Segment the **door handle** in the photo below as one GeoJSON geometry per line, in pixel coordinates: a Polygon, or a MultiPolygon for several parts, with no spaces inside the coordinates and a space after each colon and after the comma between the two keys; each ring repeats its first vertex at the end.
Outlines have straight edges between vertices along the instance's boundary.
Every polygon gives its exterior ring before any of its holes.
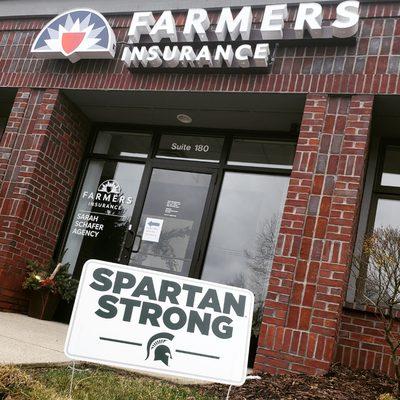
{"type": "Polygon", "coordinates": [[[132,230],[128,230],[126,234],[124,246],[124,248],[128,249],[132,247],[134,245],[135,239],[135,235],[133,231],[132,230]]]}
{"type": "Polygon", "coordinates": [[[131,252],[134,253],[138,253],[140,251],[142,240],[142,236],[140,235],[136,235],[134,239],[134,240],[131,252]]]}
{"type": "Polygon", "coordinates": [[[141,247],[142,237],[141,235],[135,235],[133,231],[129,230],[128,230],[126,234],[124,244],[121,250],[120,255],[118,261],[121,263],[128,263],[131,253],[135,253],[139,252],[141,247]]]}

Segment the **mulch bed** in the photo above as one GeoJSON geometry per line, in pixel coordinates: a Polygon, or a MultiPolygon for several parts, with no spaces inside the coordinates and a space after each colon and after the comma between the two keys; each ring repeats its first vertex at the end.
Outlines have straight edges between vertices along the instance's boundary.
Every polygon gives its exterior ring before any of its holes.
{"type": "MultiPolygon", "coordinates": [[[[354,400],[358,399],[363,400],[376,400],[381,394],[393,392],[394,382],[385,376],[369,371],[354,371],[339,365],[334,365],[331,370],[327,375],[320,377],[312,377],[300,375],[272,376],[268,374],[257,374],[263,379],[257,380],[249,380],[241,387],[233,387],[230,394],[229,400],[305,400],[354,400]]],[[[207,387],[203,392],[215,395],[222,399],[225,399],[228,391],[228,386],[214,384],[207,387]]]]}

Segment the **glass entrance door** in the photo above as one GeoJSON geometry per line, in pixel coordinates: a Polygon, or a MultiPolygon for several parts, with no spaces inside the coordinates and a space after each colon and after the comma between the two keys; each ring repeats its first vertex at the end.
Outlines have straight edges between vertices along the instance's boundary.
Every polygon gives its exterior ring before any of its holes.
{"type": "Polygon", "coordinates": [[[196,250],[197,239],[202,225],[203,216],[209,194],[213,174],[188,171],[154,168],[152,172],[140,219],[137,227],[131,227],[130,235],[132,236],[131,242],[133,246],[129,257],[129,265],[143,267],[188,276],[196,250]]]}

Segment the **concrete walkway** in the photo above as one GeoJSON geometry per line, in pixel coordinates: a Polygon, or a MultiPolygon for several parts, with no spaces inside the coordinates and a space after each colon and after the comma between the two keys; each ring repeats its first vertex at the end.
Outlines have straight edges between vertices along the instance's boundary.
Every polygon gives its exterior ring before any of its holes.
{"type": "MultiPolygon", "coordinates": [[[[0,312],[0,364],[34,364],[57,363],[68,363],[72,362],[64,354],[63,350],[68,328],[68,325],[50,321],[44,321],[28,317],[24,315],[0,312]]],[[[205,384],[202,381],[184,378],[176,378],[154,373],[145,373],[137,371],[136,372],[143,375],[161,378],[180,384],[205,384]]],[[[251,373],[250,369],[247,373],[251,373]]]]}
{"type": "MultiPolygon", "coordinates": [[[[66,357],[63,350],[68,328],[68,325],[50,321],[44,321],[28,317],[24,315],[0,312],[0,364],[35,364],[58,363],[71,363],[71,360],[66,357]]],[[[177,378],[173,378],[159,374],[146,373],[145,375],[161,378],[165,378],[174,382],[185,384],[196,384],[202,382],[189,379],[177,378]]]]}
{"type": "MultiPolygon", "coordinates": [[[[0,364],[35,364],[58,363],[71,363],[71,360],[65,356],[63,350],[68,328],[68,325],[50,321],[44,321],[28,317],[24,315],[0,312],[0,364]]],[[[185,384],[200,384],[204,382],[191,379],[181,378],[175,378],[154,373],[145,373],[137,371],[136,372],[143,375],[166,379],[176,383],[185,384]]]]}
{"type": "Polygon", "coordinates": [[[64,354],[63,349],[68,327],[68,325],[55,322],[46,321],[30,318],[24,315],[7,313],[0,312],[0,364],[23,364],[50,363],[71,362],[64,354]]]}

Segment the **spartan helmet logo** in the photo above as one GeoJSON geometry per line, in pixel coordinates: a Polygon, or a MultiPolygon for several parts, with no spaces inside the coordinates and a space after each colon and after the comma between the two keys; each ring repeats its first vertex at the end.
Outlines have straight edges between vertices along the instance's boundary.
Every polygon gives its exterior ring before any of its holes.
{"type": "Polygon", "coordinates": [[[168,366],[169,360],[172,356],[170,349],[165,343],[173,340],[174,336],[169,333],[163,332],[152,336],[149,340],[147,344],[147,353],[146,360],[148,359],[152,350],[154,350],[154,361],[160,361],[164,363],[164,364],[168,366]]]}

